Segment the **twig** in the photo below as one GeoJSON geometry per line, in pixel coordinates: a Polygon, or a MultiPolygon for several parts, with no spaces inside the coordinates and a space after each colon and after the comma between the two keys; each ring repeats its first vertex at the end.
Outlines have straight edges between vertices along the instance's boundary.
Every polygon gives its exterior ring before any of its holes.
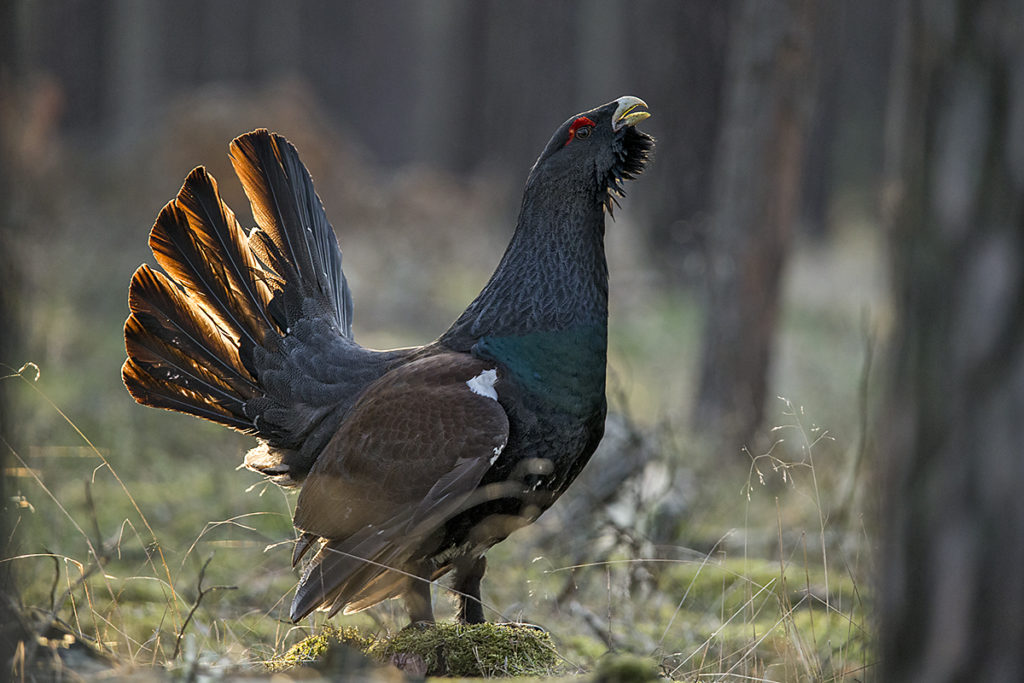
{"type": "Polygon", "coordinates": [[[610,624],[584,605],[577,601],[573,601],[570,606],[573,613],[582,617],[584,622],[603,643],[611,650],[616,651],[620,651],[625,649],[626,643],[620,638],[614,635],[611,629],[610,624]]]}
{"type": "Polygon", "coordinates": [[[61,571],[60,566],[60,561],[57,555],[53,554],[52,555],[48,549],[46,551],[53,559],[55,566],[55,572],[50,591],[50,599],[51,613],[55,615],[57,613],[58,609],[56,593],[60,580],[61,571]]]}
{"type": "Polygon", "coordinates": [[[198,589],[198,594],[177,635],[174,651],[171,658],[172,660],[176,659],[180,653],[180,648],[182,639],[187,628],[199,606],[202,600],[207,594],[217,590],[232,590],[237,589],[237,586],[214,586],[204,589],[202,585],[206,569],[212,560],[212,554],[204,563],[199,573],[197,585],[198,589]]]}
{"type": "Polygon", "coordinates": [[[90,480],[86,479],[84,482],[85,494],[85,501],[87,505],[92,523],[95,540],[94,546],[100,548],[105,560],[109,558],[109,551],[105,546],[102,539],[102,533],[100,529],[97,510],[92,496],[90,480]]]}

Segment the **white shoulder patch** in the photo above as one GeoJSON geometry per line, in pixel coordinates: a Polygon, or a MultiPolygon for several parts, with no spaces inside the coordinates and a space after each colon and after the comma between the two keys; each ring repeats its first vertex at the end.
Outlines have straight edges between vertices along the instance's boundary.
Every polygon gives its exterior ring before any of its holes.
{"type": "Polygon", "coordinates": [[[473,393],[489,398],[493,400],[497,400],[498,396],[494,387],[497,377],[496,369],[489,369],[474,377],[467,381],[466,384],[473,393]]]}

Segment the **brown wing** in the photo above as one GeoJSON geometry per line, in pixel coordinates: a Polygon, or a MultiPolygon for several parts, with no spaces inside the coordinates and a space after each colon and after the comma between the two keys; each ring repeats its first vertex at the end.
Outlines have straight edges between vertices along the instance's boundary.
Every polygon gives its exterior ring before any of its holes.
{"type": "Polygon", "coordinates": [[[311,545],[311,535],[326,541],[303,575],[292,608],[292,618],[298,620],[320,605],[332,605],[335,612],[360,597],[359,609],[367,606],[366,591],[382,600],[401,591],[400,573],[386,581],[387,566],[400,569],[425,540],[459,510],[508,441],[508,418],[493,392],[494,366],[467,355],[450,353],[425,358],[399,367],[373,383],[359,399],[314,466],[300,494],[294,520],[296,527],[305,532],[296,553],[296,561],[311,545]]]}

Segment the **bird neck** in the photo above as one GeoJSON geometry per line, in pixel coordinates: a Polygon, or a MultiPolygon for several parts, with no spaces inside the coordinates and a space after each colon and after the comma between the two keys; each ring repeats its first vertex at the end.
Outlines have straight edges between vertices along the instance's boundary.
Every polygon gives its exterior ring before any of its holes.
{"type": "Polygon", "coordinates": [[[607,328],[608,272],[604,249],[604,213],[598,197],[586,192],[554,194],[549,183],[529,182],[515,232],[501,261],[484,289],[439,341],[466,351],[482,337],[521,336],[536,333],[556,332],[584,326],[596,330],[603,337],[607,328]]]}
{"type": "Polygon", "coordinates": [[[550,189],[559,183],[535,183],[530,178],[514,236],[489,283],[439,341],[444,346],[496,361],[505,369],[506,379],[516,385],[549,415],[572,415],[581,420],[604,412],[607,345],[608,274],[604,248],[604,212],[596,193],[573,192],[573,185],[561,184],[561,195],[550,189]]]}

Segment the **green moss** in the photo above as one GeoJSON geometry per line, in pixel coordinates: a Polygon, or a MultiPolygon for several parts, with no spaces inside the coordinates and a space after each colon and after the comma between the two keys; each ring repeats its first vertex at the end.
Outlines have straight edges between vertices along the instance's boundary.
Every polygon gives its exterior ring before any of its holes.
{"type": "Polygon", "coordinates": [[[320,632],[297,643],[287,650],[284,654],[269,661],[266,666],[272,671],[276,672],[286,670],[293,667],[317,663],[321,661],[331,647],[341,644],[355,648],[368,654],[376,642],[375,638],[364,636],[356,629],[352,627],[337,628],[327,625],[320,632]]]}
{"type": "Polygon", "coordinates": [[[412,627],[402,630],[393,638],[374,648],[376,656],[386,660],[396,655],[418,655],[425,661],[428,675],[469,676],[536,676],[552,674],[558,662],[558,655],[547,632],[527,626],[488,624],[467,625],[452,623],[439,623],[431,627],[420,628],[412,627]]]}
{"type": "Polygon", "coordinates": [[[548,633],[528,626],[488,624],[470,625],[451,623],[439,623],[432,626],[406,628],[389,638],[362,635],[353,627],[337,628],[327,626],[321,632],[298,643],[267,665],[273,671],[282,671],[296,666],[320,663],[331,648],[340,643],[357,649],[373,659],[383,662],[406,662],[419,659],[425,665],[427,675],[443,675],[459,677],[541,676],[554,674],[559,658],[548,633]]]}

